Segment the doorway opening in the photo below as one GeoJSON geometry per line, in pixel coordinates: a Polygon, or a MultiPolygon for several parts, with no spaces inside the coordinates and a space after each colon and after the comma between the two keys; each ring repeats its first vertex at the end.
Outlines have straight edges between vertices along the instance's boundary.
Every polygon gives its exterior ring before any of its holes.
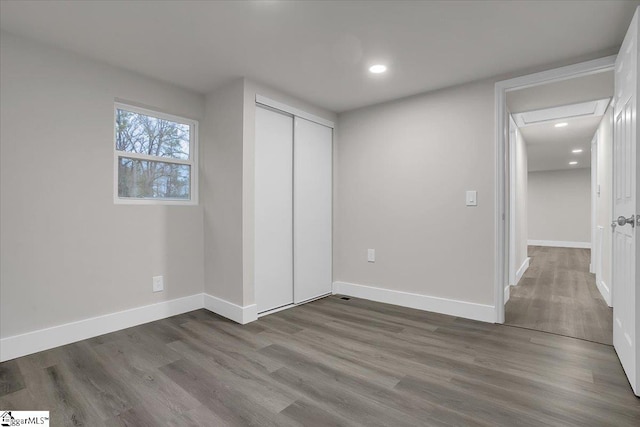
{"type": "Polygon", "coordinates": [[[613,144],[611,101],[614,89],[613,70],[507,92],[506,102],[509,119],[509,247],[508,284],[505,288],[505,324],[612,345],[612,312],[610,302],[611,235],[602,232],[611,217],[611,148],[613,144]],[[594,274],[595,266],[599,268],[598,277],[594,274]],[[600,282],[604,288],[597,288],[600,282]]]}
{"type": "MultiPolygon", "coordinates": [[[[497,252],[495,267],[496,279],[494,291],[496,322],[505,323],[505,287],[510,286],[509,230],[510,204],[509,181],[508,119],[507,94],[513,91],[601,73],[613,70],[615,90],[613,101],[612,185],[608,188],[613,196],[610,223],[602,225],[603,230],[610,226],[612,238],[610,298],[613,306],[613,346],[633,390],[640,397],[640,368],[640,352],[638,348],[640,329],[638,310],[638,267],[640,263],[637,228],[640,224],[637,207],[640,196],[640,188],[637,184],[637,166],[640,162],[640,152],[637,148],[638,129],[637,125],[638,75],[639,17],[640,6],[635,12],[617,56],[608,57],[498,82],[495,86],[496,130],[496,192],[495,241],[497,252]]],[[[590,263],[590,270],[603,268],[598,260],[590,263]]],[[[596,241],[600,229],[594,228],[592,240],[596,241]]],[[[595,161],[600,164],[600,150],[596,150],[595,161]]],[[[597,148],[601,143],[598,136],[593,142],[597,148]]],[[[602,254],[607,254],[604,249],[600,251],[597,243],[594,248],[602,254]]],[[[594,186],[593,192],[597,192],[598,188],[594,186]]]]}
{"type": "MultiPolygon", "coordinates": [[[[522,129],[529,127],[525,133],[531,138],[542,139],[552,131],[571,127],[561,124],[570,119],[597,122],[586,142],[582,141],[582,148],[576,147],[566,152],[571,143],[566,141],[564,146],[537,148],[532,151],[532,160],[553,160],[557,166],[549,165],[547,169],[559,169],[557,164],[566,162],[568,167],[576,168],[568,163],[574,161],[573,155],[581,155],[578,160],[582,166],[591,165],[591,143],[604,113],[599,111],[599,120],[594,114],[597,108],[602,109],[602,103],[607,110],[613,89],[611,85],[599,85],[600,91],[589,91],[595,83],[607,80],[613,71],[616,57],[612,56],[504,81],[496,83],[496,117],[497,151],[499,162],[503,167],[497,168],[496,183],[497,187],[496,210],[505,214],[496,216],[496,242],[499,255],[496,262],[497,280],[495,292],[496,310],[496,322],[505,324],[505,304],[511,296],[511,285],[517,286],[531,264],[528,248],[529,238],[528,234],[527,209],[518,227],[518,221],[511,217],[517,212],[514,206],[517,186],[526,195],[528,188],[528,171],[518,183],[515,179],[517,175],[511,173],[511,163],[519,162],[528,165],[522,129]],[[518,152],[516,148],[518,136],[521,140],[519,145],[525,149],[518,152]],[[517,240],[526,242],[518,250],[517,240]],[[559,155],[557,150],[565,150],[564,157],[559,155]],[[587,105],[581,105],[589,101],[602,101],[587,105]],[[572,153],[574,149],[583,149],[582,153],[572,153]],[[530,113],[517,115],[511,113],[530,113]]],[[[582,259],[587,259],[588,271],[593,271],[596,263],[591,263],[591,253],[592,230],[591,217],[595,208],[589,207],[586,214],[589,237],[580,239],[587,247],[566,249],[583,249],[582,259]]],[[[567,255],[577,267],[581,255],[567,255]]],[[[552,218],[542,218],[547,222],[553,222],[552,218]]],[[[547,243],[531,239],[533,243],[547,243]]]]}

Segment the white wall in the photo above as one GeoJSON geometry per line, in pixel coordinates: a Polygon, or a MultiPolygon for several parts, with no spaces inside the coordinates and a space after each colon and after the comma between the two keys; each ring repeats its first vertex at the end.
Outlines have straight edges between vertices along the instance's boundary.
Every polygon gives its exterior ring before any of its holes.
{"type": "MultiPolygon", "coordinates": [[[[253,304],[253,154],[255,93],[259,93],[336,122],[335,114],[243,78],[205,97],[149,78],[3,33],[0,62],[1,215],[0,337],[4,337],[204,291],[238,305],[253,304]],[[113,204],[113,103],[116,98],[201,121],[201,206],[133,206],[113,204]],[[165,275],[166,292],[151,294],[151,275],[165,275]]],[[[334,140],[334,280],[371,285],[430,296],[492,305],[494,280],[494,79],[411,97],[342,114],[334,140]],[[464,207],[464,190],[478,190],[479,207],[464,207]],[[366,263],[366,248],[377,249],[377,262],[366,263]]]]}
{"type": "Polygon", "coordinates": [[[0,39],[0,158],[1,182],[0,205],[0,334],[3,338],[39,329],[161,301],[201,293],[203,286],[203,211],[201,206],[151,206],[113,205],[114,99],[126,100],[197,120],[204,116],[204,98],[198,94],[2,32],[0,39]],[[151,277],[164,274],[165,292],[151,293],[151,277]]]}
{"type": "Polygon", "coordinates": [[[613,219],[612,168],[613,162],[612,158],[613,140],[613,111],[610,106],[605,113],[597,131],[598,139],[597,170],[597,183],[600,189],[600,193],[596,199],[596,222],[597,226],[602,227],[602,238],[601,269],[598,273],[596,279],[607,302],[611,303],[610,287],[612,283],[612,270],[611,266],[612,246],[612,235],[610,225],[613,219]]]}
{"type": "Polygon", "coordinates": [[[205,135],[202,142],[201,158],[202,162],[201,189],[204,212],[204,255],[205,283],[204,290],[208,294],[240,306],[244,306],[243,289],[243,257],[242,234],[243,229],[242,210],[243,198],[242,194],[243,178],[243,105],[244,83],[241,78],[206,96],[206,113],[203,128],[205,135]]]}
{"type": "Polygon", "coordinates": [[[493,306],[495,246],[494,213],[494,81],[483,81],[339,114],[338,141],[335,168],[334,240],[334,280],[339,281],[493,306]],[[465,190],[478,190],[478,207],[465,207],[465,190]],[[376,249],[376,263],[367,263],[367,248],[376,249]]]}
{"type": "Polygon", "coordinates": [[[528,181],[528,235],[530,241],[578,242],[590,244],[591,234],[591,185],[589,168],[565,170],[529,172],[528,181]]]}
{"type": "Polygon", "coordinates": [[[0,338],[11,336],[203,292],[239,306],[253,305],[253,150],[256,92],[333,121],[336,115],[262,85],[239,78],[206,97],[61,50],[3,33],[0,63],[1,102],[1,227],[0,338]],[[151,206],[113,205],[113,104],[116,99],[200,121],[200,206],[151,206]],[[165,292],[151,293],[151,276],[164,275],[165,292]]]}
{"type": "Polygon", "coordinates": [[[526,143],[519,129],[516,133],[515,156],[515,267],[517,272],[521,267],[528,257],[528,172],[527,149],[526,143]]]}

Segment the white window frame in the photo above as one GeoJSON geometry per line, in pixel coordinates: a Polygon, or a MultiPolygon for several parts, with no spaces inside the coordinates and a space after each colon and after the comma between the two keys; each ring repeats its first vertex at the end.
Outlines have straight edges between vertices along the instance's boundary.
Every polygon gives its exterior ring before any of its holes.
{"type": "Polygon", "coordinates": [[[198,187],[198,125],[198,121],[136,106],[119,102],[114,102],[113,135],[112,144],[114,156],[113,193],[114,199],[114,204],[145,205],[174,205],[191,206],[198,205],[199,192],[198,187]],[[115,125],[118,109],[149,116],[191,126],[190,127],[189,159],[176,159],[117,150],[116,145],[117,138],[115,125]],[[123,157],[141,160],[148,160],[174,164],[181,164],[190,166],[190,199],[150,198],[138,198],[120,197],[118,189],[119,157],[123,157]]]}

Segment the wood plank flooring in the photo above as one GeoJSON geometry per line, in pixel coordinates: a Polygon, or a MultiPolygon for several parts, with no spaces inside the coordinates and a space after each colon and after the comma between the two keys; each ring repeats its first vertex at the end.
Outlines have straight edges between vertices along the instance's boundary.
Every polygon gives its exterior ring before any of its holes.
{"type": "Polygon", "coordinates": [[[51,411],[52,426],[478,426],[640,426],[640,400],[634,396],[611,346],[534,331],[473,321],[356,299],[344,300],[334,296],[261,318],[243,327],[204,310],[200,310],[94,338],[0,364],[0,409],[34,409],[51,411]]]}
{"type": "Polygon", "coordinates": [[[590,250],[584,249],[529,246],[528,253],[531,259],[530,266],[517,286],[511,288],[510,298],[505,307],[505,324],[533,329],[612,345],[612,336],[613,328],[612,309],[608,307],[595,284],[595,276],[589,272],[590,250]]]}

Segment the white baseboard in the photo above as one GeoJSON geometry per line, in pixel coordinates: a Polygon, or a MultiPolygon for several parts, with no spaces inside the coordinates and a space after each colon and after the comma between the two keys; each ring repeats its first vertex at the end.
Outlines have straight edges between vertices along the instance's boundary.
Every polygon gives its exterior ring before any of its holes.
{"type": "Polygon", "coordinates": [[[600,280],[596,280],[596,283],[597,287],[601,294],[603,298],[609,307],[613,307],[612,306],[611,292],[609,287],[604,281],[600,280]]]}
{"type": "Polygon", "coordinates": [[[517,285],[529,267],[530,263],[530,257],[527,257],[516,273],[516,276],[515,285],[517,285]]]}
{"type": "Polygon", "coordinates": [[[215,313],[241,324],[245,324],[257,320],[258,316],[256,304],[249,305],[243,307],[230,302],[205,293],[204,296],[204,308],[215,313]]]}
{"type": "Polygon", "coordinates": [[[0,339],[0,362],[75,342],[108,333],[176,315],[202,308],[203,304],[203,294],[194,295],[135,308],[82,320],[48,328],[0,339]]]}
{"type": "Polygon", "coordinates": [[[494,323],[496,318],[494,306],[480,304],[405,292],[338,281],[333,283],[333,293],[356,297],[389,304],[444,314],[487,322],[494,323]]]}
{"type": "Polygon", "coordinates": [[[256,304],[242,307],[216,297],[201,293],[194,295],[135,308],[82,320],[0,339],[0,362],[46,350],[101,335],[191,311],[204,308],[215,313],[241,324],[245,324],[257,319],[257,308],[256,304]]]}
{"type": "Polygon", "coordinates": [[[510,286],[506,286],[504,289],[504,302],[505,304],[509,301],[510,297],[510,286]]]}
{"type": "Polygon", "coordinates": [[[582,248],[591,249],[591,242],[584,242],[562,241],[538,240],[528,240],[528,245],[533,246],[561,247],[570,248],[582,248]]]}
{"type": "Polygon", "coordinates": [[[339,289],[339,284],[344,282],[332,282],[332,294],[335,295],[339,293],[338,291],[339,289]]]}

